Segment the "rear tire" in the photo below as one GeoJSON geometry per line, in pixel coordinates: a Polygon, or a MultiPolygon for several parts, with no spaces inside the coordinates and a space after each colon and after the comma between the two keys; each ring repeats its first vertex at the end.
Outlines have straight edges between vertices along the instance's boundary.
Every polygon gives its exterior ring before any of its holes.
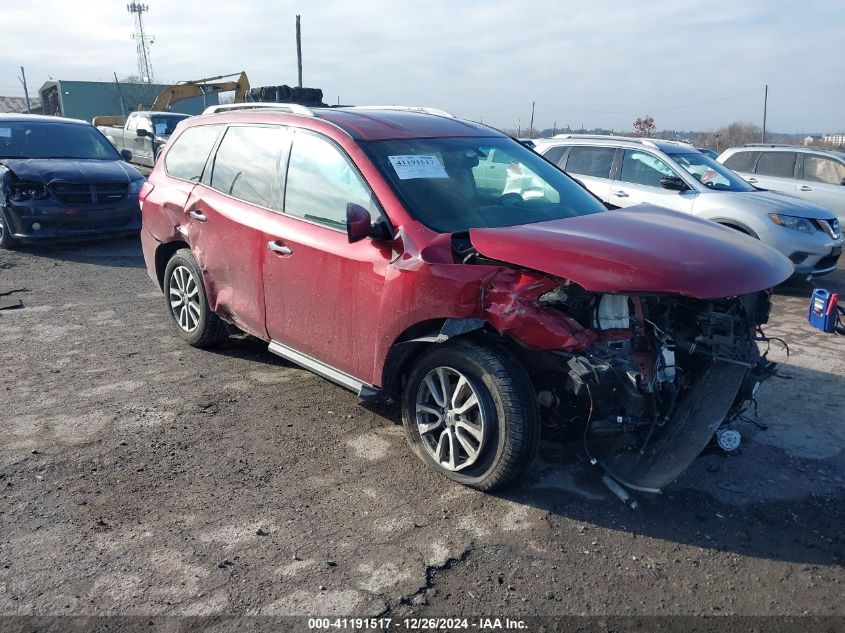
{"type": "Polygon", "coordinates": [[[521,476],[536,454],[539,438],[539,418],[534,389],[524,368],[508,350],[498,345],[487,345],[465,340],[435,345],[417,360],[408,376],[404,390],[402,410],[407,439],[412,449],[422,461],[451,480],[484,491],[493,491],[514,482],[521,476]]]}
{"type": "Polygon", "coordinates": [[[183,248],[175,252],[168,262],[164,276],[164,295],[168,311],[180,335],[191,345],[198,348],[208,348],[216,346],[227,339],[227,331],[225,323],[209,308],[200,270],[190,250],[183,248]]]}
{"type": "Polygon", "coordinates": [[[4,210],[0,207],[0,249],[12,250],[19,246],[19,241],[12,235],[9,222],[7,221],[7,217],[4,210]]]}

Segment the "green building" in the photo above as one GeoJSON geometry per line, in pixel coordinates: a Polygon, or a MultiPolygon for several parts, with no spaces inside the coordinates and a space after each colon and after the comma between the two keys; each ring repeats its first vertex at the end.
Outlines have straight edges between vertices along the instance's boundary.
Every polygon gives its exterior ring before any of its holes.
{"type": "MultiPolygon", "coordinates": [[[[39,91],[44,114],[85,120],[90,122],[95,116],[125,116],[136,110],[148,109],[159,94],[170,86],[155,84],[52,80],[44,83],[39,91]]],[[[210,93],[202,97],[194,97],[178,101],[172,105],[171,111],[195,115],[201,113],[206,106],[219,104],[219,96],[215,93],[210,93]]]]}

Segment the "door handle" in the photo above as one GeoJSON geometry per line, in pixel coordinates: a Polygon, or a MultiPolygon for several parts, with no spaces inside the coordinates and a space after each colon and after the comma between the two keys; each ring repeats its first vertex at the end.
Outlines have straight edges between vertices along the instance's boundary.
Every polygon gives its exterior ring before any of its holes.
{"type": "Polygon", "coordinates": [[[812,191],[812,188],[808,186],[804,185],[805,186],[801,186],[799,190],[805,192],[812,191]]]}
{"type": "Polygon", "coordinates": [[[754,178],[748,178],[747,181],[748,182],[753,184],[758,182],[758,179],[754,178]]]}
{"type": "Polygon", "coordinates": [[[628,195],[625,191],[620,190],[615,192],[614,191],[614,195],[621,198],[628,197],[629,197],[629,193],[628,195]]]}
{"type": "Polygon", "coordinates": [[[277,241],[269,241],[267,245],[268,250],[278,253],[282,255],[291,255],[293,250],[277,241]]]}
{"type": "Polygon", "coordinates": [[[191,218],[195,219],[200,222],[206,222],[208,218],[203,212],[195,210],[191,210],[188,214],[191,218]]]}

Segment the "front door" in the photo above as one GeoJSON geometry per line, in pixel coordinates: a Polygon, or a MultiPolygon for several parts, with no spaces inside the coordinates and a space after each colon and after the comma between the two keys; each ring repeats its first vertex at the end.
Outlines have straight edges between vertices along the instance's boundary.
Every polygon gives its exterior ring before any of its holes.
{"type": "Polygon", "coordinates": [[[640,204],[650,204],[681,212],[691,213],[696,192],[689,190],[683,192],[663,188],[660,181],[664,177],[681,177],[661,159],[647,151],[636,149],[626,149],[623,154],[621,167],[618,178],[612,183],[610,190],[610,202],[620,207],[628,207],[640,204]]]}
{"type": "Polygon", "coordinates": [[[845,163],[825,156],[813,154],[805,154],[803,164],[803,177],[797,181],[795,194],[800,197],[809,200],[834,211],[839,219],[841,225],[845,225],[845,163]]]}
{"type": "Polygon", "coordinates": [[[566,160],[565,167],[566,173],[581,182],[586,188],[603,202],[623,207],[610,197],[611,175],[616,149],[612,147],[598,147],[577,145],[572,147],[566,160]]]}
{"type": "Polygon", "coordinates": [[[763,151],[757,161],[754,174],[748,178],[749,182],[760,188],[790,194],[794,193],[796,184],[795,175],[797,156],[797,152],[777,151],[763,151]]]}
{"type": "Polygon", "coordinates": [[[346,204],[355,203],[369,210],[374,221],[380,213],[373,194],[352,162],[341,148],[325,137],[308,131],[295,130],[286,180],[284,214],[274,216],[267,225],[263,237],[264,289],[267,333],[274,342],[283,346],[288,356],[302,355],[332,368],[366,383],[377,383],[381,376],[374,376],[375,345],[380,304],[388,264],[392,257],[391,248],[368,239],[350,245],[345,230],[346,204]]]}

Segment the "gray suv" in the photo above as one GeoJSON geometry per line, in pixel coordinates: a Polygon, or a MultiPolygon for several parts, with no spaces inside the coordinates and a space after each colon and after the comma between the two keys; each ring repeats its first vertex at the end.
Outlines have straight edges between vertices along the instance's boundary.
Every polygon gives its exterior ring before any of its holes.
{"type": "Polygon", "coordinates": [[[746,145],[725,150],[717,160],[740,175],[755,186],[792,195],[813,202],[830,209],[837,215],[841,224],[845,223],[845,152],[830,151],[792,145],[746,145]]]}
{"type": "Polygon", "coordinates": [[[708,219],[741,231],[766,243],[790,258],[798,275],[824,275],[835,270],[844,245],[838,220],[832,212],[815,204],[777,193],[760,190],[688,144],[670,141],[606,136],[559,135],[553,138],[538,140],[535,150],[579,181],[603,202],[616,207],[627,207],[647,203],[708,219]]]}

